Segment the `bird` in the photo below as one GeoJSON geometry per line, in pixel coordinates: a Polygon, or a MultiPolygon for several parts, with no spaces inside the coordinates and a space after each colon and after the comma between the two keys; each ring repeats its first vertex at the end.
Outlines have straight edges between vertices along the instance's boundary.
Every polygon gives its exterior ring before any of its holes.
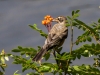
{"type": "Polygon", "coordinates": [[[59,16],[55,18],[52,20],[52,22],[56,22],[56,25],[55,23],[49,32],[44,44],[39,52],[34,56],[33,61],[38,62],[39,60],[40,62],[42,58],[46,53],[47,51],[56,47],[58,47],[62,46],[65,40],[68,36],[68,27],[65,25],[69,22],[67,22],[67,18],[64,16],[59,16]]]}

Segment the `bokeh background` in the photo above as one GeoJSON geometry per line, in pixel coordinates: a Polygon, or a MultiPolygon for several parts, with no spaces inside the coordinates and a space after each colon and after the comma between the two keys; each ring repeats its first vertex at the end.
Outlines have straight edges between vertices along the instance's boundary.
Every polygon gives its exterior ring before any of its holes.
{"type": "MultiPolygon", "coordinates": [[[[72,10],[77,10],[77,9],[81,10],[79,19],[85,22],[86,23],[91,23],[93,21],[97,21],[100,17],[100,7],[99,9],[100,4],[100,0],[0,0],[0,52],[3,48],[7,53],[10,53],[13,48],[15,48],[20,45],[20,46],[25,47],[32,47],[37,48],[38,45],[42,46],[44,42],[45,38],[41,37],[38,32],[32,30],[28,25],[29,24],[33,24],[35,23],[39,26],[37,27],[43,30],[43,31],[47,33],[47,31],[45,27],[41,24],[41,20],[43,20],[43,17],[48,14],[53,16],[54,17],[60,16],[61,15],[65,16],[69,15],[70,17],[72,10]]],[[[13,75],[13,71],[14,72],[17,70],[21,70],[21,66],[19,65],[12,65],[11,61],[10,61],[6,63],[8,64],[8,67],[6,69],[6,74],[4,75],[13,75]]],[[[76,65],[85,64],[93,64],[93,59],[91,58],[82,58],[82,60],[76,60],[76,61],[72,63],[76,65]]],[[[70,26],[69,29],[69,36],[65,43],[64,43],[63,47],[63,51],[69,51],[70,47],[70,26]]],[[[79,35],[83,32],[82,31],[75,28],[74,31],[74,42],[78,35],[79,35]]],[[[82,45],[81,43],[79,46],[74,46],[73,50],[74,49],[82,45]]],[[[94,40],[93,42],[95,42],[94,40]]]]}

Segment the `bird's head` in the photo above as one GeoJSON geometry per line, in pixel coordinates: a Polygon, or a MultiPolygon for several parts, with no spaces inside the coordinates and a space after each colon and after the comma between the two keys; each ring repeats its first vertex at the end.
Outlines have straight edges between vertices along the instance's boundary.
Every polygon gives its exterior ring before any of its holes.
{"type": "Polygon", "coordinates": [[[53,19],[52,21],[54,22],[61,23],[66,23],[67,18],[63,16],[58,16],[58,17],[53,19]]]}

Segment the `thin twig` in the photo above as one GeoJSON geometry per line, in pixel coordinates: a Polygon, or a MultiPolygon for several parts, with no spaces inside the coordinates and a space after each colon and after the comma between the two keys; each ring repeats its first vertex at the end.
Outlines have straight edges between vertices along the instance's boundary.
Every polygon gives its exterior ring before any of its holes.
{"type": "Polygon", "coordinates": [[[70,51],[70,55],[72,53],[73,43],[73,26],[71,24],[71,44],[70,51]]]}
{"type": "Polygon", "coordinates": [[[81,40],[83,39],[77,39],[74,43],[73,41],[73,45],[80,41],[81,40]]]}
{"type": "Polygon", "coordinates": [[[92,32],[93,36],[94,40],[95,39],[98,44],[100,44],[100,43],[96,38],[96,37],[92,32]]]}
{"type": "MultiPolygon", "coordinates": [[[[72,54],[73,42],[73,26],[72,25],[73,23],[72,22],[70,23],[71,27],[71,41],[70,52],[70,56],[72,54]]],[[[67,69],[68,71],[68,67],[69,65],[70,59],[69,58],[66,64],[67,65],[67,69]]],[[[68,74],[67,73],[66,70],[64,75],[68,74]]]]}

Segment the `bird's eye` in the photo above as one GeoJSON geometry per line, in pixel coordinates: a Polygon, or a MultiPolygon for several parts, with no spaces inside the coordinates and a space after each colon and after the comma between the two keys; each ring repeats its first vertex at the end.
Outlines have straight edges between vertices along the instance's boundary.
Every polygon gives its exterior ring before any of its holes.
{"type": "Polygon", "coordinates": [[[60,18],[62,17],[58,17],[58,20],[62,19],[60,18]]]}
{"type": "Polygon", "coordinates": [[[58,20],[61,22],[64,20],[60,17],[58,17],[58,20]]]}

